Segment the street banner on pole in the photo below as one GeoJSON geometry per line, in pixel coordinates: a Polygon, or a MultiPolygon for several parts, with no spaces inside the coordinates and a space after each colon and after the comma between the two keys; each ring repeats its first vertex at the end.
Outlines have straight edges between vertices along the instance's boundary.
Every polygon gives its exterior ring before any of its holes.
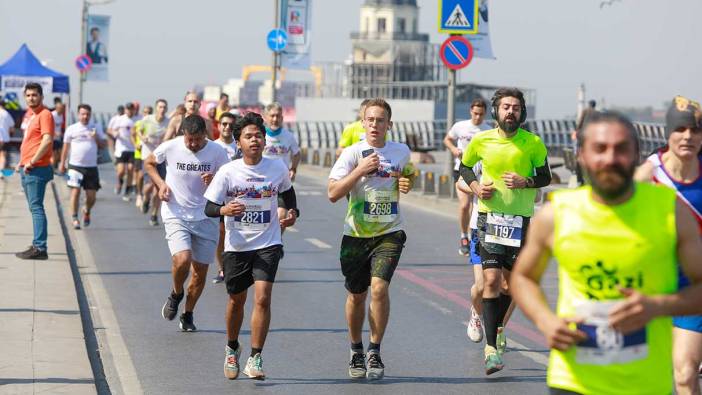
{"type": "Polygon", "coordinates": [[[86,44],[85,53],[92,61],[92,67],[86,73],[86,80],[91,81],[108,81],[108,74],[109,58],[108,54],[109,42],[110,16],[98,15],[88,15],[86,44]]]}
{"type": "Polygon", "coordinates": [[[465,37],[471,42],[475,53],[474,56],[478,58],[489,59],[496,59],[492,50],[489,32],[488,15],[488,4],[489,0],[480,0],[478,16],[478,33],[473,35],[469,35],[465,37]]]}
{"type": "Polygon", "coordinates": [[[281,66],[290,69],[309,69],[311,64],[310,57],[310,40],[311,12],[312,0],[281,0],[281,28],[287,33],[288,39],[288,44],[281,54],[281,66]]]}

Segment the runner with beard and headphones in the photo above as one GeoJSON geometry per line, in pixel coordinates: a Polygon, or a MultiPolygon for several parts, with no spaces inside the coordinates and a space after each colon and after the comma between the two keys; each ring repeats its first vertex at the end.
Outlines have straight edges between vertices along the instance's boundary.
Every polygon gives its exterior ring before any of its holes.
{"type": "Polygon", "coordinates": [[[484,285],[483,296],[483,322],[487,344],[485,348],[485,362],[486,374],[490,375],[504,368],[502,356],[506,347],[506,339],[503,332],[502,323],[512,301],[509,293],[508,280],[516,258],[523,244],[530,218],[534,212],[534,201],[539,188],[546,186],[552,181],[548,163],[546,146],[538,136],[520,128],[527,116],[524,95],[520,90],[513,88],[502,88],[497,90],[492,100],[492,115],[499,127],[475,135],[464,152],[459,172],[478,199],[478,217],[479,253],[482,261],[484,285]],[[480,161],[482,165],[482,178],[478,180],[472,168],[480,161]]]}

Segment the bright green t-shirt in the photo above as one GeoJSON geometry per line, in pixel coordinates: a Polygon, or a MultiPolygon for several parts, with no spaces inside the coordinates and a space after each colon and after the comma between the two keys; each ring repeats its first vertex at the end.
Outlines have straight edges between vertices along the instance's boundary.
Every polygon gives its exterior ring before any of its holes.
{"type": "Polygon", "coordinates": [[[357,121],[347,125],[342,132],[341,138],[339,142],[339,147],[345,148],[350,146],[364,139],[365,139],[365,129],[363,126],[361,121],[357,121]]]}
{"type": "Polygon", "coordinates": [[[478,161],[482,161],[482,174],[480,182],[484,185],[493,182],[496,189],[492,197],[487,200],[479,200],[478,211],[485,213],[489,212],[532,217],[534,210],[534,201],[538,190],[536,188],[510,189],[506,187],[502,177],[506,172],[512,172],[524,177],[534,176],[534,168],[545,166],[547,157],[547,150],[541,139],[536,135],[520,128],[515,135],[510,138],[501,136],[497,128],[476,134],[471,140],[467,148],[463,153],[462,162],[465,166],[473,167],[478,161]]]}

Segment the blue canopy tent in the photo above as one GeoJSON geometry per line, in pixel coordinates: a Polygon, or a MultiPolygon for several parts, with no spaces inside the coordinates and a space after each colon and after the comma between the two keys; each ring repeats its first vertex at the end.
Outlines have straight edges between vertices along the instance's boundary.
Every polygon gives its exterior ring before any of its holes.
{"type": "Polygon", "coordinates": [[[0,91],[15,90],[21,90],[26,82],[39,82],[44,88],[46,93],[58,93],[69,94],[69,77],[65,75],[50,69],[42,65],[38,58],[33,54],[26,44],[23,44],[17,52],[6,62],[0,66],[0,91]],[[47,92],[47,87],[50,87],[47,92]]]}

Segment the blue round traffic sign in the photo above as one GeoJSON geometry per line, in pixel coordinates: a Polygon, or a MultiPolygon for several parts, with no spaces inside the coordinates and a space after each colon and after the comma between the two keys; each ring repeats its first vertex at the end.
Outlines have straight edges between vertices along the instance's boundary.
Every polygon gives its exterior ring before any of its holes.
{"type": "Polygon", "coordinates": [[[440,55],[441,59],[446,66],[447,67],[453,70],[458,70],[468,66],[473,57],[474,51],[470,41],[461,36],[452,36],[445,40],[440,49],[440,55]]]}
{"type": "Polygon", "coordinates": [[[269,49],[275,52],[279,52],[286,48],[288,39],[287,35],[285,31],[281,29],[274,29],[269,32],[267,39],[267,44],[269,49]]]}
{"type": "Polygon", "coordinates": [[[80,72],[85,72],[89,71],[92,66],[92,62],[91,58],[87,55],[84,54],[79,56],[75,59],[75,64],[77,68],[80,72]]]}

